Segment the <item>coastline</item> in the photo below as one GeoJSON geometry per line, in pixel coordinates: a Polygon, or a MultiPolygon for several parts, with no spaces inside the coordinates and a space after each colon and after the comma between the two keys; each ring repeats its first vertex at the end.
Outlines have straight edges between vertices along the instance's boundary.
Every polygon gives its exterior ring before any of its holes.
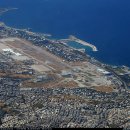
{"type": "MultiPolygon", "coordinates": [[[[13,10],[9,12],[4,13],[1,18],[1,21],[3,21],[9,26],[17,28],[30,28],[35,32],[49,33],[53,35],[52,39],[53,38],[57,39],[68,38],[68,36],[72,34],[73,35],[82,40],[95,45],[98,49],[98,52],[93,52],[91,48],[86,46],[83,48],[86,48],[86,53],[104,62],[104,63],[120,65],[125,65],[130,66],[130,62],[129,61],[130,59],[128,55],[129,49],[129,39],[127,39],[127,35],[124,31],[122,37],[119,35],[123,32],[117,31],[115,30],[113,26],[112,30],[116,32],[112,33],[107,33],[107,31],[106,32],[102,34],[102,32],[100,29],[105,29],[111,32],[111,28],[110,27],[108,27],[113,25],[112,23],[105,27],[107,28],[102,28],[103,24],[101,23],[95,24],[95,26],[93,29],[93,24],[90,23],[90,20],[91,16],[85,17],[85,19],[83,19],[86,23],[83,25],[80,19],[77,19],[79,24],[77,25],[75,21],[71,20],[71,17],[67,17],[70,21],[70,25],[68,25],[66,21],[58,22],[58,14],[57,16],[54,9],[54,12],[56,17],[52,25],[51,22],[51,17],[47,18],[49,10],[47,13],[44,13],[44,9],[42,10],[42,6],[39,10],[39,8],[35,11],[33,11],[33,9],[30,5],[30,12],[26,13],[28,6],[26,7],[25,5],[25,7],[16,2],[13,6],[13,4],[9,6],[2,6],[3,8],[14,7],[18,8],[18,10],[13,10]],[[42,17],[38,16],[38,21],[34,19],[37,15],[38,13],[42,14],[43,10],[44,17],[42,17]],[[32,16],[28,14],[32,11],[32,16]],[[66,26],[61,26],[63,24],[66,26]],[[99,31],[95,31],[98,30],[99,29],[99,31]],[[126,46],[123,45],[126,44],[126,46]],[[124,52],[122,51],[125,50],[124,52]]],[[[50,15],[54,16],[53,12],[50,15]]],[[[114,20],[116,24],[116,17],[114,20]]],[[[65,13],[65,17],[66,19],[66,14],[65,13]]],[[[74,13],[75,15],[75,12],[71,12],[74,13]]],[[[82,44],[77,43],[80,45],[82,44]]],[[[95,16],[96,15],[92,16],[95,17],[95,16]]],[[[104,19],[103,19],[103,20],[107,21],[104,19]]],[[[94,4],[95,6],[95,1],[94,4]]],[[[89,9],[84,9],[87,10],[89,9]]],[[[103,16],[104,18],[104,13],[103,16]]],[[[101,20],[102,22],[102,17],[101,20]]]]}
{"type": "MultiPolygon", "coordinates": [[[[0,22],[0,26],[2,27],[2,26],[6,29],[12,32],[13,35],[10,36],[17,37],[17,35],[19,31],[19,35],[20,33],[21,35],[22,36],[18,35],[18,37],[25,39],[24,38],[27,40],[28,40],[34,44],[41,46],[43,46],[43,44],[41,42],[46,40],[51,41],[51,44],[54,43],[56,44],[59,43],[57,46],[60,51],[65,55],[64,58],[65,58],[69,61],[70,61],[69,57],[71,57],[67,55],[72,55],[72,61],[76,61],[77,58],[80,61],[84,60],[84,58],[87,59],[85,58],[83,53],[84,53],[84,50],[82,49],[77,49],[74,48],[72,49],[77,50],[80,52],[83,52],[82,54],[80,53],[79,54],[78,56],[77,53],[74,54],[70,51],[72,48],[73,47],[69,46],[68,45],[69,49],[68,47],[69,51],[66,53],[66,48],[64,49],[62,47],[63,47],[61,44],[61,47],[60,47],[60,43],[62,44],[65,44],[65,40],[66,42],[69,41],[78,41],[82,43],[82,44],[87,43],[83,41],[74,37],[74,35],[72,38],[72,36],[68,39],[52,40],[51,40],[47,38],[45,38],[44,34],[42,35],[38,33],[29,31],[26,29],[18,29],[7,26],[2,22],[0,22]],[[70,53],[70,54],[67,53],[71,52],[70,53]],[[32,35],[32,39],[31,37],[32,35]],[[62,51],[64,51],[65,50],[65,52],[62,51]]],[[[125,70],[128,68],[126,67],[123,68],[126,72],[124,74],[123,72],[123,78],[121,76],[120,78],[120,72],[115,72],[115,71],[112,66],[108,64],[104,64],[104,63],[96,59],[95,58],[88,55],[87,54],[89,62],[99,67],[101,67],[105,69],[106,70],[108,70],[108,72],[112,72],[113,73],[120,79],[122,79],[121,81],[123,81],[123,79],[124,78],[125,78],[126,74],[126,73],[130,72],[130,70],[125,70]]],[[[50,50],[51,53],[54,54],[60,54],[59,51],[56,51],[58,53],[52,53],[52,48],[54,47],[51,47],[50,50]]],[[[123,83],[125,84],[125,88],[127,86],[124,81],[123,83]]],[[[93,44],[88,44],[85,46],[91,45],[93,44]]],[[[54,51],[58,49],[54,49],[53,49],[54,51]]],[[[118,67],[118,66],[115,67],[118,69],[118,67]]],[[[121,68],[122,70],[122,66],[120,67],[119,68],[121,68]]],[[[92,45],[91,47],[93,47],[92,45]]]]}
{"type": "MultiPolygon", "coordinates": [[[[46,39],[56,40],[57,41],[61,41],[62,43],[67,45],[66,41],[67,42],[76,42],[82,45],[92,48],[92,51],[96,52],[97,51],[98,51],[97,47],[87,42],[77,38],[78,37],[76,37],[72,35],[70,35],[68,39],[54,39],[52,35],[50,34],[34,32],[35,31],[30,31],[27,29],[20,29],[15,27],[11,27],[7,25],[3,22],[0,21],[0,26],[3,26],[9,29],[19,30],[24,31],[29,34],[36,35],[38,36],[39,35],[44,38],[46,37],[46,39]],[[47,38],[48,37],[50,38],[47,38]]],[[[89,56],[103,63],[104,64],[106,64],[114,66],[114,65],[117,66],[122,66],[124,65],[122,64],[109,63],[105,62],[101,59],[99,59],[89,54],[89,56]]],[[[78,50],[82,52],[85,52],[84,48],[78,49],[74,48],[76,47],[68,46],[76,50],[78,50]]],[[[125,65],[124,63],[125,66],[127,66],[129,65],[125,65]]]]}
{"type": "MultiPolygon", "coordinates": [[[[20,31],[25,31],[26,33],[39,36],[39,35],[44,38],[46,37],[46,39],[51,39],[52,40],[61,41],[62,43],[67,45],[66,41],[67,42],[76,42],[82,45],[92,48],[92,51],[96,51],[94,52],[98,51],[97,47],[87,42],[77,38],[78,37],[76,37],[72,35],[69,36],[69,38],[63,39],[57,39],[59,38],[55,39],[54,39],[52,35],[50,34],[42,33],[31,31],[27,29],[21,29],[14,27],[10,27],[10,26],[5,24],[5,23],[0,21],[0,26],[3,26],[9,29],[20,30],[18,31],[22,30],[20,31]],[[50,38],[47,38],[48,37],[50,38]]],[[[90,57],[96,59],[104,64],[106,64],[114,66],[114,65],[117,66],[123,66],[123,64],[119,64],[111,63],[104,62],[102,59],[98,59],[95,57],[89,54],[90,57]]],[[[76,47],[68,46],[72,48],[80,51],[83,52],[85,51],[84,48],[78,49],[74,48],[76,47]]],[[[125,64],[124,64],[125,66],[129,66],[125,64]]]]}

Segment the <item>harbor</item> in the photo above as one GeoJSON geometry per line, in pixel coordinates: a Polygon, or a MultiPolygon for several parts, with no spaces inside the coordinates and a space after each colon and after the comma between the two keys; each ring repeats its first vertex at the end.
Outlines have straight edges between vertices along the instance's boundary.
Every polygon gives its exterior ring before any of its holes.
{"type": "Polygon", "coordinates": [[[70,35],[68,39],[62,39],[59,41],[66,42],[76,42],[83,45],[91,48],[94,52],[98,51],[97,47],[96,46],[92,44],[77,38],[78,37],[76,37],[72,35],[70,35]]]}

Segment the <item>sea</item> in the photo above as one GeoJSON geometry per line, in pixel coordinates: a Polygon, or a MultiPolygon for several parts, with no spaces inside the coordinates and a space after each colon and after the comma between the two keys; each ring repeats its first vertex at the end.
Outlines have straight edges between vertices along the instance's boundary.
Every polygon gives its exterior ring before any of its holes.
{"type": "MultiPolygon", "coordinates": [[[[86,48],[86,53],[100,61],[107,64],[116,65],[125,65],[130,67],[130,0],[0,0],[0,7],[10,8],[18,8],[17,10],[13,10],[6,13],[0,17],[0,21],[4,21],[6,25],[18,28],[31,28],[35,32],[39,32],[43,33],[52,34],[52,37],[58,39],[62,38],[66,38],[70,35],[74,35],[79,38],[90,43],[95,45],[99,51],[94,53],[90,48],[86,48]]],[[[74,43],[69,43],[74,47],[83,48],[85,47],[74,43]]]]}

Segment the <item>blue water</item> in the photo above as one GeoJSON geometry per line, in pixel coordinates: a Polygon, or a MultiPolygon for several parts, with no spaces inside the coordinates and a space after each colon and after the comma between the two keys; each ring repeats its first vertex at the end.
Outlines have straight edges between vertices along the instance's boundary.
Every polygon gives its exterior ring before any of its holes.
{"type": "Polygon", "coordinates": [[[67,43],[68,45],[74,48],[79,49],[85,49],[87,53],[90,53],[92,50],[93,49],[87,46],[85,46],[73,41],[71,41],[67,43]]]}
{"type": "Polygon", "coordinates": [[[4,21],[7,25],[19,28],[28,28],[26,27],[32,28],[33,31],[47,33],[52,33],[53,37],[60,38],[65,38],[70,34],[74,35],[95,45],[96,45],[99,51],[97,52],[87,51],[92,56],[93,56],[99,60],[109,64],[121,65],[125,65],[130,66],[130,8],[130,0],[0,0],[0,7],[15,7],[20,9],[14,10],[7,13],[2,16],[0,20],[4,21]]]}

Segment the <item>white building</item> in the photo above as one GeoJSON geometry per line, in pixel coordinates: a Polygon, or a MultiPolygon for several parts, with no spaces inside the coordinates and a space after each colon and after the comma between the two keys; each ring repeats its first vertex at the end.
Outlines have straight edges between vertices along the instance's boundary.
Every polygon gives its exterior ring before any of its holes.
{"type": "Polygon", "coordinates": [[[5,49],[1,49],[5,52],[9,52],[17,56],[21,56],[21,54],[19,53],[14,52],[11,48],[7,48],[5,49]]]}

